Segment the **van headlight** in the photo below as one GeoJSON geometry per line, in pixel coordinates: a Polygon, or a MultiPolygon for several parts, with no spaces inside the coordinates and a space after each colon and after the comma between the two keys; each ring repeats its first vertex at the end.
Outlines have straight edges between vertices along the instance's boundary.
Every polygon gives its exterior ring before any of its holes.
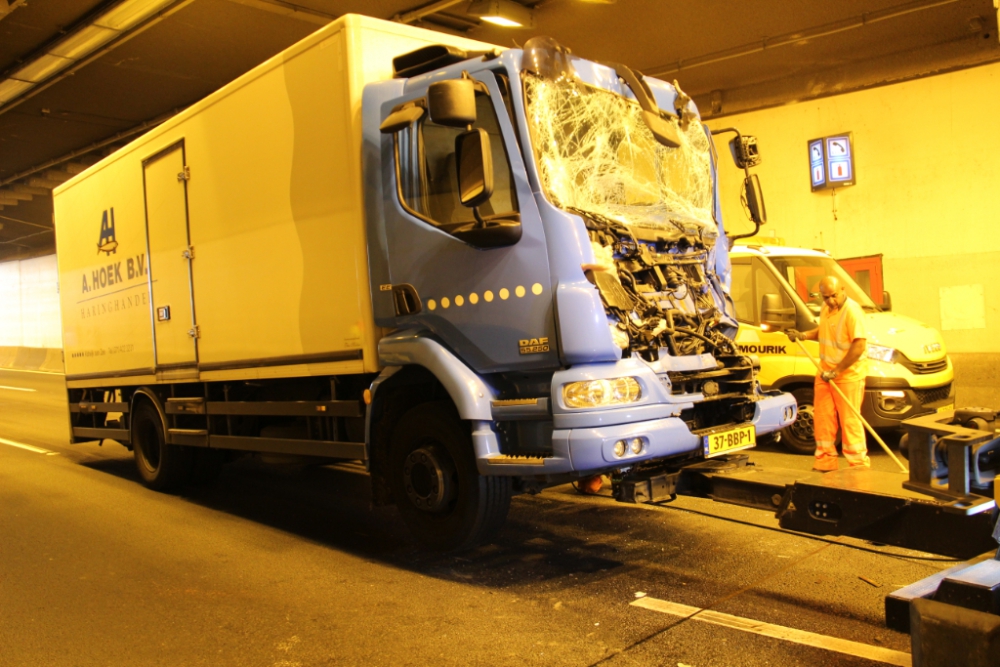
{"type": "Polygon", "coordinates": [[[868,358],[888,363],[894,363],[895,359],[896,350],[889,347],[869,344],[867,348],[867,354],[868,358]]]}
{"type": "Polygon", "coordinates": [[[572,408],[591,408],[633,403],[641,398],[641,387],[636,377],[621,377],[619,378],[574,382],[563,385],[563,398],[566,405],[572,408]]]}

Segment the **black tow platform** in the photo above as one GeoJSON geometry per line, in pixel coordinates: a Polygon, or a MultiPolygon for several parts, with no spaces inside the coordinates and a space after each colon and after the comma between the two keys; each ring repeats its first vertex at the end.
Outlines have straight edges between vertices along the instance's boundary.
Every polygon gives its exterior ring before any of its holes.
{"type": "Polygon", "coordinates": [[[848,469],[826,473],[754,466],[745,453],[705,461],[673,471],[640,471],[613,479],[616,499],[626,502],[661,502],[679,495],[691,495],[774,512],[782,528],[815,535],[846,536],[963,559],[971,558],[998,547],[992,536],[995,523],[996,504],[992,498],[977,496],[960,499],[935,497],[902,486],[909,479],[906,475],[863,469],[848,469]]]}

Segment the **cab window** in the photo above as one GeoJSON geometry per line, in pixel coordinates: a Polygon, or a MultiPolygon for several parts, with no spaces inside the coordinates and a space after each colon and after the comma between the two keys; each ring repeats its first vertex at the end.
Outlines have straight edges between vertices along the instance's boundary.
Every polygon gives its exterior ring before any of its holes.
{"type": "MultiPolygon", "coordinates": [[[[455,149],[455,139],[464,129],[435,124],[425,117],[412,133],[413,128],[400,134],[400,149],[398,153],[401,196],[407,208],[429,222],[446,230],[474,221],[473,210],[462,205],[459,198],[455,149]]],[[[477,106],[477,121],[473,127],[485,129],[490,139],[494,178],[494,192],[490,199],[479,207],[479,214],[484,218],[518,211],[512,175],[497,116],[489,96],[479,93],[476,98],[477,106]]]]}

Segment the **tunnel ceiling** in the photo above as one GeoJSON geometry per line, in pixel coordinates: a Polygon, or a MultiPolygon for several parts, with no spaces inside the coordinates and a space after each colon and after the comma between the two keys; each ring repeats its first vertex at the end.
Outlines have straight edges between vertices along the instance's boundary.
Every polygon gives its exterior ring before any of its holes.
{"type": "MultiPolygon", "coordinates": [[[[498,28],[468,15],[469,0],[418,4],[409,0],[139,0],[159,4],[156,13],[55,74],[41,78],[19,96],[0,104],[0,261],[53,253],[51,189],[129,140],[346,12],[398,20],[503,46],[516,46],[536,35],[551,35],[578,55],[600,61],[625,63],[649,75],[675,81],[694,98],[707,118],[850,91],[1000,60],[996,10],[992,0],[828,0],[809,2],[778,0],[677,2],[661,0],[518,0],[532,13],[532,28],[498,28]]],[[[119,0],[0,0],[0,100],[32,62],[44,65],[62,41],[119,6],[119,0]]]]}

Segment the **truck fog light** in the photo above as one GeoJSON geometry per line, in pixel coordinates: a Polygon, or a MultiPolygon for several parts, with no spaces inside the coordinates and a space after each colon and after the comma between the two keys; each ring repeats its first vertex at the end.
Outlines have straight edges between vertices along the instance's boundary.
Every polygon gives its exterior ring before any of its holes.
{"type": "Polygon", "coordinates": [[[624,456],[626,452],[627,448],[626,441],[620,440],[615,443],[614,448],[614,452],[615,456],[620,458],[624,456]]]}
{"type": "Polygon", "coordinates": [[[783,411],[783,422],[789,422],[793,420],[795,416],[795,408],[791,406],[786,406],[783,411]]]}
{"type": "Polygon", "coordinates": [[[601,407],[631,403],[638,401],[642,394],[640,385],[635,377],[619,377],[619,378],[585,381],[568,383],[563,386],[563,397],[567,406],[571,408],[588,408],[601,407]]]}
{"type": "Polygon", "coordinates": [[[640,438],[633,438],[630,444],[630,448],[632,453],[637,455],[641,453],[643,449],[643,440],[640,438]]]}

